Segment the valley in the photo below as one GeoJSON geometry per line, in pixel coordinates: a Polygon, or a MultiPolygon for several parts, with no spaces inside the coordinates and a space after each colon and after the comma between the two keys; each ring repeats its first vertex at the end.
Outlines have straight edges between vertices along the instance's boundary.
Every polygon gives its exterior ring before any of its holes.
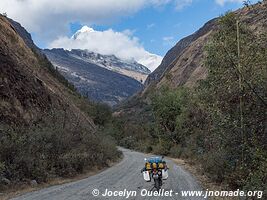
{"type": "MultiPolygon", "coordinates": [[[[267,193],[267,136],[266,132],[267,84],[267,0],[252,3],[244,1],[242,5],[238,2],[213,2],[217,9],[237,3],[238,7],[217,17],[208,19],[200,28],[190,35],[182,38],[175,44],[172,30],[163,30],[164,24],[147,24],[137,23],[142,29],[120,31],[106,28],[107,24],[95,25],[101,21],[94,19],[95,24],[80,18],[79,22],[69,21],[65,22],[65,30],[68,25],[70,30],[67,36],[59,36],[64,27],[59,27],[58,38],[50,41],[49,45],[39,47],[35,43],[37,37],[35,32],[31,35],[20,23],[12,19],[5,13],[0,15],[0,197],[17,188],[30,187],[52,182],[58,178],[74,178],[91,170],[100,171],[100,173],[78,181],[46,188],[14,197],[16,199],[114,199],[109,197],[95,196],[92,192],[97,188],[101,192],[107,190],[130,191],[153,190],[154,182],[145,182],[140,171],[148,161],[143,159],[154,155],[167,156],[169,177],[161,186],[165,190],[185,191],[207,191],[206,185],[195,177],[205,176],[208,183],[221,190],[230,191],[234,190],[263,192],[263,200],[267,193]],[[151,53],[144,46],[165,48],[167,44],[171,46],[164,57],[151,53]],[[171,158],[185,160],[188,165],[194,166],[197,176],[192,175],[179,162],[175,163],[171,158]],[[134,34],[146,39],[146,43],[142,44],[134,34]],[[161,31],[165,33],[160,39],[154,39],[161,31]]],[[[59,17],[58,25],[67,11],[59,13],[61,6],[56,5],[52,14],[59,17]]],[[[192,25],[171,24],[172,29],[182,26],[186,29],[192,25]]],[[[45,33],[52,34],[57,31],[55,27],[45,33]]],[[[185,199],[204,199],[202,197],[189,197],[185,199]]],[[[168,4],[173,1],[166,1],[156,6],[168,4]]],[[[155,9],[154,4],[143,9],[155,9]]],[[[178,15],[176,10],[166,14],[178,15]]],[[[169,199],[183,199],[180,195],[169,199]]],[[[149,197],[146,199],[163,199],[160,197],[149,197]]],[[[191,8],[189,4],[180,10],[191,8]]],[[[161,172],[158,163],[156,173],[161,172]]],[[[131,199],[145,199],[140,196],[131,199]]],[[[131,17],[127,20],[133,20],[135,14],[131,17]]],[[[210,12],[217,12],[215,8],[210,12]]],[[[22,20],[26,25],[28,21],[22,20]]],[[[249,200],[255,198],[245,197],[249,200]]]]}

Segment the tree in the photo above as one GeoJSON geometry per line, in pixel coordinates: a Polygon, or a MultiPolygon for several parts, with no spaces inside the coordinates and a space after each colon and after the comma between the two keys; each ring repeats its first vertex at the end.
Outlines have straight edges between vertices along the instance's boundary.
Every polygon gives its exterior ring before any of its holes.
{"type": "Polygon", "coordinates": [[[219,26],[218,30],[213,36],[213,38],[206,48],[207,55],[205,65],[209,70],[209,74],[207,79],[201,83],[199,90],[199,96],[203,104],[212,116],[213,126],[210,131],[210,134],[216,142],[216,149],[222,149],[225,156],[221,156],[225,159],[224,177],[228,177],[228,181],[232,183],[234,187],[244,186],[253,179],[253,172],[263,170],[258,166],[262,166],[266,159],[267,146],[266,145],[267,137],[265,131],[266,93],[267,89],[266,78],[267,53],[266,46],[267,42],[266,37],[259,33],[254,33],[246,27],[246,24],[238,23],[239,19],[232,13],[228,13],[219,20],[219,26]],[[259,151],[261,156],[259,157],[259,151]]]}
{"type": "Polygon", "coordinates": [[[99,103],[96,103],[94,107],[93,106],[92,116],[95,124],[102,126],[103,126],[108,122],[110,121],[112,117],[112,113],[111,109],[108,105],[99,103]]]}
{"type": "Polygon", "coordinates": [[[170,140],[176,144],[180,142],[179,136],[176,131],[177,119],[178,117],[182,115],[184,107],[185,107],[187,99],[187,94],[185,89],[181,88],[178,89],[174,91],[170,90],[169,88],[163,87],[160,92],[155,95],[152,102],[153,111],[158,124],[159,124],[161,130],[159,131],[163,132],[163,135],[167,135],[170,139],[170,140]]]}

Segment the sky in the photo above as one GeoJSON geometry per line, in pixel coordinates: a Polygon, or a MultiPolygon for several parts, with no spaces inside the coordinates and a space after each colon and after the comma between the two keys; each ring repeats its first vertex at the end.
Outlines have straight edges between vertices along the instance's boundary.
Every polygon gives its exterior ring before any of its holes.
{"type": "MultiPolygon", "coordinates": [[[[203,26],[208,20],[221,15],[230,10],[235,10],[243,6],[243,0],[52,0],[0,0],[0,13],[6,13],[11,18],[21,23],[32,35],[34,42],[41,48],[47,48],[60,47],[68,49],[75,48],[83,48],[102,53],[113,54],[125,59],[134,59],[138,61],[146,63],[149,59],[156,60],[155,66],[159,63],[168,50],[176,44],[180,39],[193,33],[203,26]],[[84,26],[87,26],[88,33],[82,33],[75,40],[72,36],[84,26]]],[[[251,2],[255,4],[256,0],[251,2]]]]}

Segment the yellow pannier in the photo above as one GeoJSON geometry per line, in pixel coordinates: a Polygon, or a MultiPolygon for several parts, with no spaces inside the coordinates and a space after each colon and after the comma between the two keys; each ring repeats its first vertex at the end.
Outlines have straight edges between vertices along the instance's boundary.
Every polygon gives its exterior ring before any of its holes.
{"type": "Polygon", "coordinates": [[[163,163],[159,163],[159,169],[164,169],[164,164],[163,163]]]}
{"type": "Polygon", "coordinates": [[[157,163],[153,163],[152,166],[153,169],[157,169],[157,163]]]}
{"type": "Polygon", "coordinates": [[[146,164],[146,170],[151,170],[152,168],[151,169],[151,165],[148,161],[146,164]]]}

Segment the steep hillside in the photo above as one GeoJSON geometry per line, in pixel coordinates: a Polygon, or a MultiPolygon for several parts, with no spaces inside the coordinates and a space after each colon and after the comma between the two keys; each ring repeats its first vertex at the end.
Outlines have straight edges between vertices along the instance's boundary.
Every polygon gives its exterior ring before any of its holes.
{"type": "Polygon", "coordinates": [[[34,49],[34,50],[39,52],[40,54],[40,49],[35,45],[31,37],[31,36],[24,27],[23,27],[17,22],[9,18],[7,18],[8,20],[19,35],[24,41],[25,43],[30,49],[34,49]]]}
{"type": "Polygon", "coordinates": [[[267,149],[266,119],[267,97],[267,51],[266,47],[267,41],[266,32],[267,6],[266,1],[249,7],[245,7],[235,12],[230,12],[218,18],[209,22],[199,31],[182,41],[167,54],[158,72],[162,69],[162,74],[153,73],[148,80],[148,85],[143,93],[138,94],[120,106],[114,115],[118,117],[118,123],[117,128],[121,130],[121,135],[117,138],[122,146],[156,154],[165,154],[175,157],[187,159],[199,166],[199,172],[205,174],[214,182],[221,184],[222,188],[228,190],[262,190],[266,199],[267,149]],[[181,47],[185,41],[190,42],[181,47]],[[177,50],[177,56],[173,55],[177,50]],[[152,82],[151,77],[155,78],[152,82]]]}
{"type": "MultiPolygon", "coordinates": [[[[42,116],[46,112],[53,108],[59,109],[63,111],[67,106],[69,110],[69,117],[76,117],[80,115],[86,125],[91,124],[94,126],[91,119],[83,116],[83,115],[71,101],[72,91],[63,85],[50,73],[48,68],[50,63],[43,58],[38,56],[27,46],[22,38],[18,35],[17,30],[9,22],[6,18],[1,17],[1,34],[0,43],[1,41],[0,49],[1,55],[1,95],[2,99],[1,104],[1,121],[13,123],[13,122],[18,123],[33,123],[35,119],[38,121],[42,116]]],[[[34,43],[30,42],[26,44],[32,45],[34,43]]]]}
{"type": "MultiPolygon", "coordinates": [[[[169,50],[163,59],[162,63],[161,64],[154,72],[149,75],[145,83],[146,86],[157,83],[162,79],[164,74],[168,71],[173,68],[178,59],[184,60],[183,61],[182,66],[185,66],[190,60],[191,55],[184,56],[185,52],[186,54],[186,49],[192,48],[196,48],[190,53],[200,54],[196,52],[200,52],[203,51],[203,41],[197,41],[200,40],[205,40],[205,39],[215,27],[216,23],[216,19],[213,19],[205,24],[202,28],[193,34],[183,39],[176,44],[173,48],[169,50]],[[192,45],[194,43],[198,44],[196,46],[192,45]]],[[[195,63],[199,61],[199,58],[198,60],[194,60],[195,63]]],[[[187,81],[185,80],[181,81],[182,82],[187,81]]],[[[190,71],[191,73],[191,70],[187,70],[190,71]]]]}
{"type": "MultiPolygon", "coordinates": [[[[205,48],[215,32],[218,31],[218,22],[219,18],[215,18],[206,23],[203,27],[193,34],[181,40],[167,53],[159,67],[149,75],[145,83],[144,90],[138,93],[133,97],[122,103],[117,106],[116,116],[121,116],[125,119],[129,119],[128,121],[134,124],[144,123],[145,121],[149,122],[153,120],[152,105],[152,97],[159,92],[159,88],[166,87],[173,89],[179,88],[185,86],[191,88],[193,88],[198,85],[198,81],[206,78],[208,74],[208,69],[204,68],[205,48]]],[[[260,31],[263,32],[267,30],[267,1],[264,1],[248,7],[245,7],[233,12],[240,20],[242,24],[248,26],[250,30],[254,31],[256,33],[260,31]]]]}
{"type": "MultiPolygon", "coordinates": [[[[44,182],[56,177],[69,176],[84,172],[85,169],[98,167],[101,168],[107,166],[110,161],[116,159],[118,155],[116,148],[111,139],[99,133],[95,123],[98,123],[97,116],[103,112],[96,112],[98,106],[81,97],[59,72],[53,68],[52,64],[47,59],[41,52],[37,52],[36,47],[32,41],[30,36],[18,23],[14,22],[10,23],[10,20],[0,14],[0,129],[0,190],[10,188],[14,185],[22,182],[26,184],[35,179],[37,183],[44,182]],[[23,38],[19,35],[22,34],[23,38]]],[[[109,116],[108,112],[105,117],[109,116]]]]}
{"type": "Polygon", "coordinates": [[[113,106],[142,89],[142,84],[134,79],[118,73],[111,71],[92,62],[89,62],[78,54],[77,50],[69,51],[61,49],[55,49],[51,50],[45,50],[43,51],[49,59],[53,64],[70,82],[74,84],[81,94],[90,98],[95,101],[100,102],[106,103],[113,106]]]}
{"type": "MultiPolygon", "coordinates": [[[[155,85],[159,87],[163,85],[168,85],[173,88],[184,85],[189,86],[194,86],[198,80],[204,79],[207,75],[207,69],[203,68],[204,48],[208,42],[211,37],[213,32],[216,31],[216,20],[218,19],[213,19],[205,24],[203,27],[193,34],[183,39],[176,44],[166,55],[163,60],[161,64],[153,73],[149,75],[145,83],[147,89],[151,85],[155,85]]],[[[265,0],[264,2],[253,5],[247,8],[240,9],[235,12],[240,18],[241,23],[243,22],[249,25],[253,29],[257,30],[258,29],[266,29],[266,22],[267,14],[266,10],[267,5],[265,0]]]]}

